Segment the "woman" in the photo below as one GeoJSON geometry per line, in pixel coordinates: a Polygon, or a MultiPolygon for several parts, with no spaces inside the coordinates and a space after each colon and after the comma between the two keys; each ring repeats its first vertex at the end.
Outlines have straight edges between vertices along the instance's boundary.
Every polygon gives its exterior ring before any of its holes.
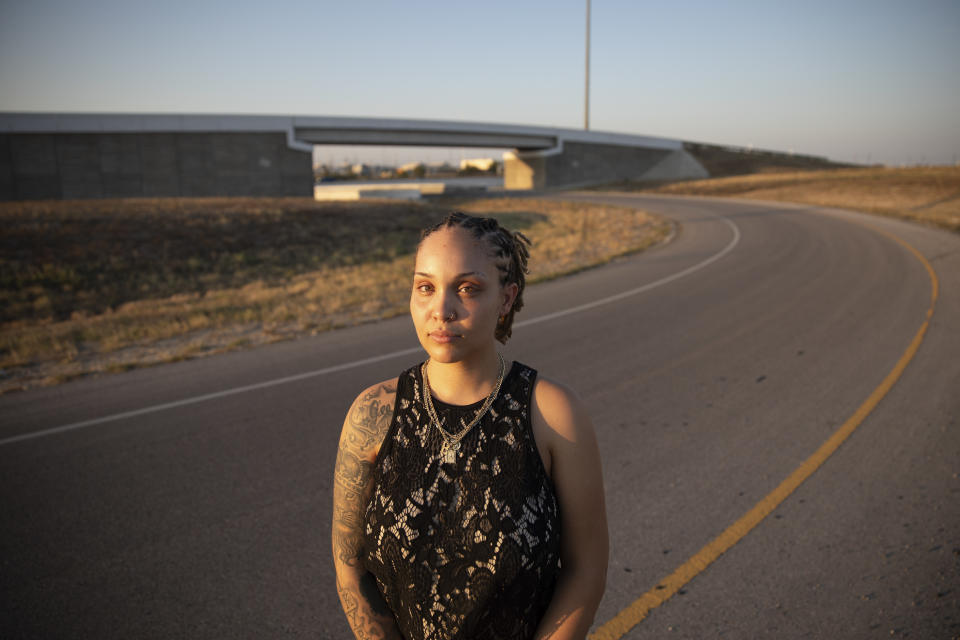
{"type": "Polygon", "coordinates": [[[368,388],[356,398],[344,423],[336,462],[332,536],[337,586],[343,608],[357,638],[454,639],[585,638],[604,590],[608,543],[600,460],[592,424],[579,399],[569,390],[517,362],[505,363],[496,347],[510,338],[513,316],[522,306],[529,241],[521,234],[507,231],[494,220],[455,213],[423,232],[416,259],[410,307],[416,333],[429,359],[396,377],[368,388]]]}

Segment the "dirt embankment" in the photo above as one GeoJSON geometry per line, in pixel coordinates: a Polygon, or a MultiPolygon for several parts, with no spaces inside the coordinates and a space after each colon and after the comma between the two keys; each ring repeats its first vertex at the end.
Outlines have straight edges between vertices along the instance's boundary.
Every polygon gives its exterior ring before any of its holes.
{"type": "Polygon", "coordinates": [[[892,168],[862,168],[761,174],[675,183],[653,187],[637,187],[646,191],[669,194],[735,197],[765,200],[785,201],[856,210],[901,218],[932,225],[960,233],[960,167],[942,167],[892,168]]]}
{"type": "Polygon", "coordinates": [[[763,150],[758,150],[694,143],[684,143],[684,149],[698,160],[713,178],[765,173],[818,170],[842,168],[850,168],[855,165],[834,162],[823,157],[763,150]]]}

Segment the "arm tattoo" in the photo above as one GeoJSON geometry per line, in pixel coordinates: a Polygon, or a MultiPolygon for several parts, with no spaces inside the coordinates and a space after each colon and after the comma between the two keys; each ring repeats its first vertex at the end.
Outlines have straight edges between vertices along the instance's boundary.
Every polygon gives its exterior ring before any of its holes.
{"type": "Polygon", "coordinates": [[[396,387],[391,385],[381,385],[378,389],[369,391],[354,405],[349,415],[349,421],[352,428],[350,432],[351,445],[366,451],[381,442],[389,426],[393,410],[392,402],[381,402],[381,396],[393,396],[396,392],[396,387]]]}
{"type": "Polygon", "coordinates": [[[335,468],[332,538],[333,554],[337,571],[337,589],[346,615],[351,627],[358,638],[400,638],[392,613],[384,601],[373,577],[363,568],[363,514],[373,489],[372,477],[376,452],[385,437],[391,421],[396,387],[385,384],[372,389],[357,399],[349,411],[340,441],[335,468]]]}
{"type": "MultiPolygon", "coordinates": [[[[375,594],[365,612],[357,595],[357,590],[343,586],[338,579],[337,588],[349,623],[356,636],[359,640],[404,640],[397,628],[393,616],[382,599],[371,575],[366,573],[372,583],[375,594]]],[[[361,582],[360,590],[362,599],[366,597],[364,593],[366,590],[361,582]]]]}

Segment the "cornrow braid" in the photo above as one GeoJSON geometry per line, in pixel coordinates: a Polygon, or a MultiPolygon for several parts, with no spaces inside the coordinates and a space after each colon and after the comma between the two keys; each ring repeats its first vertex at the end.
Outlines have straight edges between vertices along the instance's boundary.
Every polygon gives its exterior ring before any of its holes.
{"type": "Polygon", "coordinates": [[[490,250],[500,274],[501,287],[514,282],[518,288],[517,295],[508,313],[502,317],[496,328],[495,339],[505,344],[512,334],[512,325],[514,316],[523,306],[523,293],[525,286],[525,276],[529,271],[527,266],[531,242],[523,233],[511,231],[501,226],[497,220],[493,218],[472,216],[455,210],[446,216],[442,221],[421,231],[421,242],[431,234],[443,228],[458,227],[470,231],[475,238],[484,242],[490,250]]]}

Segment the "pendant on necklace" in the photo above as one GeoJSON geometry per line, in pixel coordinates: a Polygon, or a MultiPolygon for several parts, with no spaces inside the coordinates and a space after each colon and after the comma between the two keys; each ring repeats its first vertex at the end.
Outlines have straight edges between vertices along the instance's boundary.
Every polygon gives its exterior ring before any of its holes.
{"type": "Polygon", "coordinates": [[[449,442],[445,441],[441,447],[441,454],[443,457],[445,463],[454,464],[456,459],[456,453],[460,447],[460,442],[449,442]]]}

